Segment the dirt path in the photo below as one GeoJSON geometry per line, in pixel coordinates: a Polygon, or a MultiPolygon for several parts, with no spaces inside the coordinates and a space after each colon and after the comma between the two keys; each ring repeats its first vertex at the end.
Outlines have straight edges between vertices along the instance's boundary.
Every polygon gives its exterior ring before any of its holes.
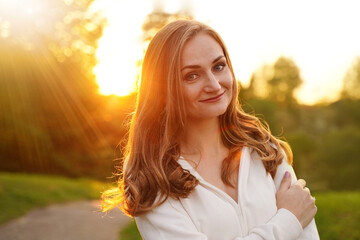
{"type": "Polygon", "coordinates": [[[131,219],[123,214],[118,209],[114,210],[106,215],[99,210],[100,201],[88,201],[84,202],[73,202],[64,204],[52,205],[48,207],[34,210],[22,217],[11,221],[0,227],[0,239],[3,240],[76,240],[118,240],[119,230],[125,226],[131,219]]]}

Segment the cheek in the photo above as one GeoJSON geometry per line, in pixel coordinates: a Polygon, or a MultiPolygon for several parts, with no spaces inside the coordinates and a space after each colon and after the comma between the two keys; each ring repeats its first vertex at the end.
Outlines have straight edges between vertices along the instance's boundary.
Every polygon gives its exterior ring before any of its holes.
{"type": "Polygon", "coordinates": [[[222,84],[225,89],[227,90],[227,94],[230,102],[231,99],[234,91],[234,88],[236,88],[236,81],[233,80],[233,77],[231,73],[229,71],[229,73],[225,75],[228,75],[224,77],[223,80],[222,84]]]}
{"type": "Polygon", "coordinates": [[[234,83],[235,84],[236,84],[233,79],[231,74],[227,74],[222,80],[222,83],[223,87],[230,91],[232,91],[234,83]]]}
{"type": "Polygon", "coordinates": [[[184,101],[186,105],[187,106],[191,105],[192,101],[193,103],[193,98],[194,98],[192,93],[188,89],[184,89],[183,93],[184,95],[184,101]]]}
{"type": "Polygon", "coordinates": [[[196,101],[198,99],[201,92],[201,91],[197,85],[196,84],[193,84],[185,86],[184,85],[183,90],[184,98],[185,102],[190,103],[196,101]]]}

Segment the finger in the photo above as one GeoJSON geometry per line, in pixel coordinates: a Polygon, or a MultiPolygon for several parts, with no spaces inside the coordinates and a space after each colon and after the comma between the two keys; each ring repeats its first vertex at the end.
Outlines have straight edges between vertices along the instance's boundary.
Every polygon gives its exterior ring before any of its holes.
{"type": "Polygon", "coordinates": [[[286,171],[280,185],[279,190],[280,191],[285,191],[289,189],[291,185],[291,178],[290,173],[286,171]]]}
{"type": "Polygon", "coordinates": [[[306,185],[306,181],[302,179],[300,179],[298,180],[296,181],[298,182],[294,183],[302,187],[303,189],[306,185]]]}

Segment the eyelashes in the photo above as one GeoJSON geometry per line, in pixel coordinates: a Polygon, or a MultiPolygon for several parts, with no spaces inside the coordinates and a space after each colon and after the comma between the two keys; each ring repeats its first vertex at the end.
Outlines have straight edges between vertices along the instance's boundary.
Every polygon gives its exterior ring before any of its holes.
{"type": "Polygon", "coordinates": [[[226,65],[225,63],[221,62],[217,64],[212,68],[216,71],[220,71],[224,69],[226,65]]]}
{"type": "MultiPolygon", "coordinates": [[[[200,77],[202,70],[197,70],[199,71],[193,71],[186,74],[183,78],[186,81],[190,82],[194,81],[200,77]]],[[[226,63],[224,62],[218,62],[212,67],[212,71],[215,72],[219,72],[223,71],[226,66],[226,63]]]]}
{"type": "Polygon", "coordinates": [[[188,81],[192,81],[196,80],[199,76],[198,74],[194,73],[188,73],[190,74],[186,74],[184,80],[188,81]]]}

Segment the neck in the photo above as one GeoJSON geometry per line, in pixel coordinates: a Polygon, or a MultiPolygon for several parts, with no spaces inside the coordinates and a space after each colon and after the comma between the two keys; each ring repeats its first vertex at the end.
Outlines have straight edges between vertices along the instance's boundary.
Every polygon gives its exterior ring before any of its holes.
{"type": "Polygon", "coordinates": [[[184,156],[192,156],[196,155],[205,156],[214,156],[223,155],[226,148],[223,143],[221,138],[221,134],[219,122],[218,118],[213,118],[213,119],[190,121],[188,121],[184,129],[181,139],[181,154],[184,156]]]}

